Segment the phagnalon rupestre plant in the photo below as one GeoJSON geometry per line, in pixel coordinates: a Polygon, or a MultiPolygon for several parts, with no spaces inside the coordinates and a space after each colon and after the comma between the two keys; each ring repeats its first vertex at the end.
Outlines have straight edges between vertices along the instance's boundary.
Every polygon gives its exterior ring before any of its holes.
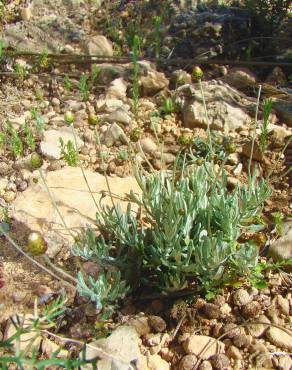
{"type": "Polygon", "coordinates": [[[104,290],[108,292],[107,301],[112,303],[118,298],[124,296],[127,291],[133,291],[140,286],[156,288],[164,292],[172,292],[196,285],[206,291],[216,288],[241,276],[248,276],[257,264],[258,248],[250,241],[240,243],[240,237],[245,230],[257,230],[258,226],[256,222],[264,201],[272,192],[264,180],[257,181],[255,173],[249,177],[248,184],[236,187],[231,193],[227,187],[227,177],[225,173],[216,173],[214,163],[206,162],[200,166],[185,168],[179,171],[175,167],[173,172],[164,171],[147,175],[137,170],[136,177],[142,192],[141,196],[131,193],[132,202],[128,204],[127,211],[123,212],[119,204],[111,206],[100,206],[96,221],[100,234],[96,235],[90,228],[74,248],[75,254],[98,264],[101,270],[102,287],[98,288],[100,283],[90,280],[87,284],[80,273],[79,278],[79,291],[96,301],[99,307],[106,305],[104,290]],[[110,273],[110,279],[104,278],[110,273]]]}

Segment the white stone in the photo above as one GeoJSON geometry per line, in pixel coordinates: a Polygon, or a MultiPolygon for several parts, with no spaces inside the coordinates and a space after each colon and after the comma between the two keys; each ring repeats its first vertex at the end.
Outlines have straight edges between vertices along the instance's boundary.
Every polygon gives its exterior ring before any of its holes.
{"type": "Polygon", "coordinates": [[[126,96],[127,88],[127,84],[123,78],[117,78],[111,82],[106,94],[107,98],[125,98],[126,96]]]}
{"type": "Polygon", "coordinates": [[[92,55],[102,56],[109,57],[113,56],[114,53],[112,43],[105,36],[101,35],[97,35],[90,38],[87,42],[85,46],[85,50],[87,54],[92,55]]]}
{"type": "MultiPolygon", "coordinates": [[[[44,138],[40,144],[40,149],[43,155],[51,159],[61,159],[61,152],[60,137],[64,142],[66,144],[70,141],[75,145],[74,135],[73,134],[71,128],[67,127],[63,127],[57,130],[49,130],[44,132],[44,138]]],[[[84,143],[76,133],[77,140],[77,144],[78,148],[83,147],[84,143]]]]}
{"type": "MultiPolygon", "coordinates": [[[[66,224],[70,230],[84,230],[89,224],[94,228],[96,214],[97,210],[87,187],[80,168],[72,167],[66,167],[60,170],[48,172],[45,176],[47,185],[64,219],[66,224]]],[[[13,215],[15,221],[25,225],[28,229],[42,233],[48,243],[48,250],[56,251],[56,245],[71,244],[73,239],[65,229],[53,205],[40,176],[38,176],[38,182],[31,185],[23,192],[19,193],[12,206],[14,210],[13,215]]],[[[141,192],[135,179],[131,177],[126,178],[110,177],[108,180],[112,192],[122,197],[127,194],[132,190],[140,195],[141,192]]],[[[101,195],[101,191],[107,190],[105,176],[85,170],[85,174],[92,192],[98,205],[101,195]]],[[[111,205],[110,197],[105,197],[101,204],[111,205]]],[[[122,210],[126,209],[127,202],[121,202],[122,210]]]]}

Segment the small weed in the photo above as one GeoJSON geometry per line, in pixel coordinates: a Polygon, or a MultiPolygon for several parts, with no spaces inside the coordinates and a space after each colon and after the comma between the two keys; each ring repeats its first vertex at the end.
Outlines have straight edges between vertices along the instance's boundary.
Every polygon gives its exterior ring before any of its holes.
{"type": "Polygon", "coordinates": [[[27,124],[24,127],[24,133],[26,137],[26,140],[27,144],[32,151],[35,151],[36,145],[34,137],[30,128],[27,124]]]}
{"type": "Polygon", "coordinates": [[[0,40],[0,62],[1,64],[4,55],[4,51],[6,47],[6,46],[3,40],[0,40]]]}
{"type": "Polygon", "coordinates": [[[125,150],[120,150],[117,155],[117,159],[124,162],[128,160],[129,156],[127,151],[125,150]]]}
{"type": "Polygon", "coordinates": [[[92,84],[94,84],[96,82],[101,70],[101,68],[96,65],[93,65],[92,68],[91,72],[91,76],[92,84]]]}
{"type": "Polygon", "coordinates": [[[276,234],[278,237],[282,235],[283,220],[284,218],[283,214],[279,211],[277,212],[272,213],[272,215],[274,218],[274,222],[276,234]]]}
{"type": "Polygon", "coordinates": [[[68,75],[66,74],[64,77],[64,82],[63,80],[65,90],[70,91],[72,90],[72,83],[68,75]]]}
{"type": "Polygon", "coordinates": [[[6,142],[6,134],[4,132],[0,132],[0,150],[4,149],[6,142]]]}
{"type": "Polygon", "coordinates": [[[11,132],[10,143],[10,147],[14,157],[18,157],[22,155],[23,153],[23,144],[21,138],[16,130],[12,129],[11,132]]]}
{"type": "Polygon", "coordinates": [[[64,159],[67,163],[69,166],[76,167],[78,164],[78,153],[74,146],[73,142],[70,140],[65,144],[62,138],[59,138],[60,143],[61,147],[61,153],[64,159]]]}
{"type": "Polygon", "coordinates": [[[79,84],[79,89],[82,96],[83,101],[86,102],[89,100],[89,92],[88,81],[88,77],[86,75],[82,74],[80,77],[79,84]]]}
{"type": "Polygon", "coordinates": [[[24,66],[18,63],[16,63],[14,67],[14,69],[17,75],[19,80],[22,81],[24,80],[27,74],[26,70],[24,66]]]}
{"type": "Polygon", "coordinates": [[[39,67],[46,69],[49,67],[50,63],[50,61],[48,57],[48,50],[45,46],[41,52],[41,55],[40,55],[38,63],[39,67]]]}
{"type": "Polygon", "coordinates": [[[161,17],[159,16],[155,16],[154,19],[154,37],[155,53],[155,57],[158,61],[160,59],[161,51],[161,41],[162,37],[161,30],[161,17]]]}
{"type": "Polygon", "coordinates": [[[44,94],[42,90],[38,89],[36,89],[35,92],[35,96],[36,100],[40,103],[43,103],[45,99],[44,98],[44,94]]]}
{"type": "Polygon", "coordinates": [[[44,130],[45,123],[44,118],[40,115],[39,114],[37,108],[32,108],[31,113],[32,119],[36,120],[35,121],[37,130],[42,134],[44,130]]]}
{"type": "Polygon", "coordinates": [[[269,120],[272,108],[272,101],[273,100],[269,99],[265,101],[263,105],[263,117],[261,127],[260,126],[261,131],[259,137],[259,142],[262,153],[264,153],[267,149],[268,145],[269,129],[268,131],[269,120]]]}
{"type": "Polygon", "coordinates": [[[163,104],[161,108],[160,109],[161,114],[164,116],[169,115],[175,112],[176,110],[175,104],[171,98],[166,98],[163,102],[163,104]]]}
{"type": "Polygon", "coordinates": [[[107,151],[101,151],[99,154],[99,156],[101,160],[101,162],[107,162],[107,161],[109,157],[109,152],[107,151]]]}

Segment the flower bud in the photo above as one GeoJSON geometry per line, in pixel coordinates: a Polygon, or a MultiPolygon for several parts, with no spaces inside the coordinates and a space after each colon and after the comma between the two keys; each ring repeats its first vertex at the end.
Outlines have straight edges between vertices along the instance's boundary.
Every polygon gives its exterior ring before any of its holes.
{"type": "Polygon", "coordinates": [[[31,232],[28,238],[27,250],[30,254],[34,256],[38,256],[43,254],[46,252],[47,248],[46,242],[45,241],[41,234],[37,232],[31,232]]]}

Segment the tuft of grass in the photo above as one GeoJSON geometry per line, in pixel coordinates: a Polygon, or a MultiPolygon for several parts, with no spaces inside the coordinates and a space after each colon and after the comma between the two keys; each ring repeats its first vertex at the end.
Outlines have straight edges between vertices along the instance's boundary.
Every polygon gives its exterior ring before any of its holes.
{"type": "Polygon", "coordinates": [[[36,148],[36,144],[35,139],[31,130],[28,124],[25,124],[25,125],[23,130],[26,137],[26,140],[27,144],[31,150],[31,151],[35,151],[36,148]]]}
{"type": "Polygon", "coordinates": [[[70,91],[72,90],[72,83],[68,75],[66,74],[64,77],[64,86],[65,90],[70,91]]]}

